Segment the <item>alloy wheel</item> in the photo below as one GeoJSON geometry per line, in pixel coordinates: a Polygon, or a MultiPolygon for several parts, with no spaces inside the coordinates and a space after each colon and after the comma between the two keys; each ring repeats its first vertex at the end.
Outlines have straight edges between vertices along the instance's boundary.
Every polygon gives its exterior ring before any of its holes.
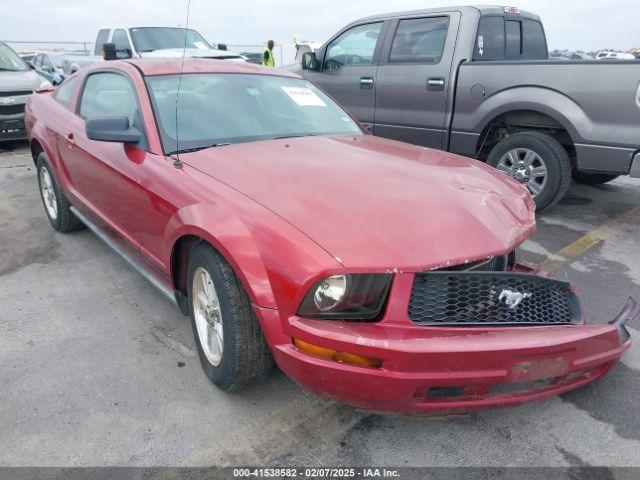
{"type": "Polygon", "coordinates": [[[501,157],[496,168],[522,183],[526,185],[533,198],[539,195],[544,189],[547,183],[548,173],[547,167],[542,157],[532,150],[527,148],[517,148],[510,150],[501,157]]]}
{"type": "Polygon", "coordinates": [[[220,365],[223,353],[223,329],[222,316],[219,299],[214,284],[208,271],[202,267],[198,267],[193,275],[192,295],[193,307],[195,320],[199,341],[207,359],[214,366],[220,365]]]}
{"type": "Polygon", "coordinates": [[[58,216],[58,207],[55,190],[54,189],[52,180],[48,170],[45,166],[40,169],[40,185],[41,193],[47,213],[52,220],[56,220],[58,216]]]}

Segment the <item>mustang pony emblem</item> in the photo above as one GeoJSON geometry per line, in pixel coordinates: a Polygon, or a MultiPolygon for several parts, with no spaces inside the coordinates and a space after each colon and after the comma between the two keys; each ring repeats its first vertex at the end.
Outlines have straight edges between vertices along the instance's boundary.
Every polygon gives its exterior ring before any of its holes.
{"type": "Polygon", "coordinates": [[[500,294],[498,298],[499,302],[504,302],[510,309],[514,309],[520,305],[524,300],[532,297],[532,293],[523,293],[507,289],[503,289],[500,294]]]}

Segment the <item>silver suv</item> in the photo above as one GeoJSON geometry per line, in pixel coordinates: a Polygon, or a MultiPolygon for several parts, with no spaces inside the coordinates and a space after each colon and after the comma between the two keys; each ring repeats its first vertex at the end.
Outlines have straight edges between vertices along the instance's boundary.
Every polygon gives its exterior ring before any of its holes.
{"type": "Polygon", "coordinates": [[[36,73],[7,44],[0,42],[0,141],[22,139],[26,138],[26,132],[24,122],[24,114],[26,99],[37,89],[52,85],[36,73]]]}

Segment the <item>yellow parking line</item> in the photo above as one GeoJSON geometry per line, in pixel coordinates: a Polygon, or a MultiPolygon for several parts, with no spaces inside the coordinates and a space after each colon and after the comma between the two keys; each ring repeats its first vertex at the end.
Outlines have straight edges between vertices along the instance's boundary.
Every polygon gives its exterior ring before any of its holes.
{"type": "Polygon", "coordinates": [[[621,232],[631,221],[640,219],[640,207],[636,207],[628,211],[606,224],[601,226],[586,234],[560,250],[554,255],[548,258],[540,265],[540,269],[544,271],[550,272],[555,270],[567,261],[583,254],[601,242],[621,232]]]}

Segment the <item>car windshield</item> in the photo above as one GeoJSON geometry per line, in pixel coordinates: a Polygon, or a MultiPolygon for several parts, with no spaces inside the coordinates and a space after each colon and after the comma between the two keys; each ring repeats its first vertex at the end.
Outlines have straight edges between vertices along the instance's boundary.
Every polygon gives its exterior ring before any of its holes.
{"type": "Polygon", "coordinates": [[[266,75],[244,74],[184,74],[181,81],[176,113],[176,100],[180,75],[172,75],[150,77],[146,79],[153,102],[165,152],[170,153],[221,144],[231,144],[286,137],[347,134],[352,135],[363,135],[361,128],[348,114],[325,94],[306,80],[266,75]]]}
{"type": "Polygon", "coordinates": [[[142,27],[130,29],[131,36],[135,49],[139,52],[150,52],[155,50],[181,48],[185,48],[207,49],[212,48],[208,42],[195,30],[181,28],[167,27],[142,27]]]}
{"type": "Polygon", "coordinates": [[[5,44],[0,43],[0,70],[5,71],[23,71],[28,70],[28,66],[26,64],[12,49],[5,44]]]}

